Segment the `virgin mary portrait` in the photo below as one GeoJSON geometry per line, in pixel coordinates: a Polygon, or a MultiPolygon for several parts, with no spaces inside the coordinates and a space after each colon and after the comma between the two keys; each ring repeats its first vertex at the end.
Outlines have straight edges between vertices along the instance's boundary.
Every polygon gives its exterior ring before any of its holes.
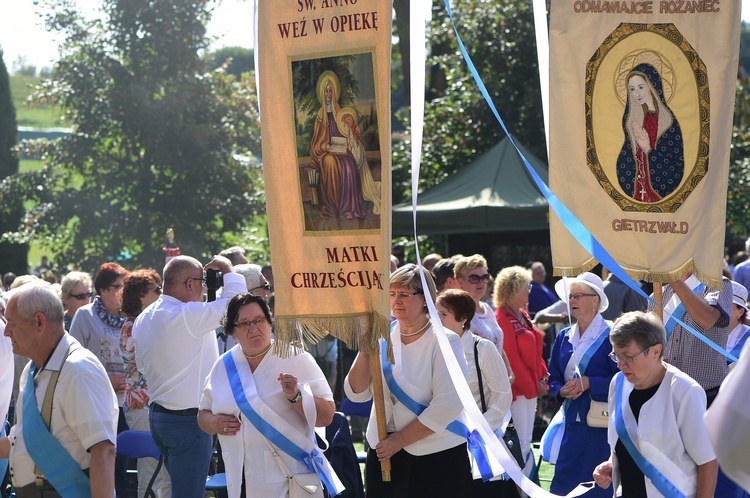
{"type": "Polygon", "coordinates": [[[367,211],[365,207],[357,162],[350,149],[346,147],[347,137],[339,128],[341,108],[339,102],[341,89],[338,77],[331,71],[325,71],[319,76],[316,87],[316,92],[321,106],[316,116],[310,147],[311,166],[320,172],[320,190],[322,205],[321,218],[330,218],[361,219],[366,217],[367,211]]]}
{"type": "Polygon", "coordinates": [[[627,98],[622,123],[624,135],[624,142],[617,160],[617,178],[624,193],[639,202],[652,203],[660,201],[678,188],[684,175],[684,146],[680,125],[667,104],[661,77],[653,65],[646,63],[639,63],[627,75],[627,98]]]}

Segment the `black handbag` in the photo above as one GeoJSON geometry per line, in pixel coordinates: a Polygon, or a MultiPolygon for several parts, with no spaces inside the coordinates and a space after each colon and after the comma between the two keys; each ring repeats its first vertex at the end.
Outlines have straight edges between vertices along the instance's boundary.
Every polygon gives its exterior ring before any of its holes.
{"type": "MultiPolygon", "coordinates": [[[[521,449],[519,437],[514,425],[512,418],[511,419],[507,426],[503,436],[503,439],[508,449],[518,464],[520,468],[524,469],[525,463],[521,449]]],[[[486,403],[483,388],[483,384],[481,370],[479,365],[478,352],[478,344],[479,340],[475,337],[474,342],[474,348],[475,362],[478,380],[479,390],[482,409],[482,413],[487,412],[486,403]]]]}

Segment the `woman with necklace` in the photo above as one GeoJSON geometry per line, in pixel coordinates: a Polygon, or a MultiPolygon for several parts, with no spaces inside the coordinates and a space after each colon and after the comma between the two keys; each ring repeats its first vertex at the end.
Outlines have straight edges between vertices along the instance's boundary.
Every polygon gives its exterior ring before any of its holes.
{"type": "MultiPolygon", "coordinates": [[[[462,405],[454,386],[427,311],[425,292],[429,292],[434,300],[436,294],[434,282],[430,274],[425,272],[426,290],[423,286],[419,268],[412,264],[406,264],[392,273],[390,279],[390,300],[391,312],[396,319],[391,328],[391,338],[395,362],[391,365],[386,355],[381,355],[386,421],[389,435],[381,441],[378,437],[375,413],[371,413],[366,435],[369,446],[366,465],[367,497],[414,498],[442,496],[462,496],[464,483],[469,467],[466,440],[445,428],[461,414],[462,405]],[[391,482],[382,481],[380,460],[391,459],[391,482]],[[416,412],[409,408],[422,407],[416,412]]],[[[372,382],[369,356],[359,353],[356,358],[345,380],[344,387],[348,398],[356,402],[363,402],[372,398],[372,382]]],[[[455,357],[464,371],[466,365],[460,339],[454,332],[446,331],[455,357]]]]}
{"type": "Polygon", "coordinates": [[[706,394],[702,387],[688,375],[663,361],[666,333],[663,325],[656,315],[630,311],[616,320],[609,335],[613,350],[609,357],[621,370],[613,379],[609,387],[608,401],[609,411],[608,440],[611,450],[609,459],[597,466],[592,475],[597,485],[606,489],[613,486],[610,496],[621,495],[625,497],[666,497],[683,496],[701,498],[714,497],[718,465],[704,420],[706,394]]]}
{"type": "MultiPolygon", "coordinates": [[[[95,296],[93,302],[80,307],[73,318],[69,332],[81,345],[95,354],[106,370],[113,388],[117,396],[119,405],[118,434],[128,428],[123,409],[126,384],[125,364],[120,353],[120,331],[127,318],[121,310],[121,291],[125,277],[130,273],[117,263],[104,263],[98,270],[94,279],[95,296]]],[[[128,457],[118,454],[115,465],[115,485],[118,496],[125,496],[128,484],[127,479],[128,457]]]]}
{"type": "MultiPolygon", "coordinates": [[[[608,457],[607,428],[589,426],[587,419],[593,401],[606,402],[610,383],[618,368],[608,357],[612,349],[608,339],[612,323],[603,319],[601,315],[608,307],[609,302],[603,288],[603,281],[596,275],[586,272],[573,279],[564,279],[557,282],[555,289],[559,297],[568,304],[571,315],[577,322],[558,333],[553,345],[549,362],[549,379],[550,395],[563,403],[559,415],[554,418],[542,441],[559,441],[559,453],[555,459],[553,455],[544,455],[556,464],[555,473],[550,489],[555,494],[564,495],[574,489],[579,483],[587,481],[596,466],[608,457]]],[[[605,497],[612,493],[599,488],[588,493],[592,496],[605,497]]]]}
{"type": "Polygon", "coordinates": [[[546,394],[546,386],[547,368],[542,356],[544,336],[532,323],[526,310],[532,276],[530,270],[519,266],[511,266],[500,271],[496,280],[493,298],[496,307],[495,317],[504,334],[504,350],[514,374],[514,380],[512,384],[513,401],[511,405],[511,413],[519,438],[522,453],[525,459],[524,473],[528,476],[533,466],[533,457],[531,453],[531,444],[538,396],[546,394]]]}
{"type": "Polygon", "coordinates": [[[238,343],[218,359],[211,370],[199,406],[198,424],[207,434],[218,434],[226,467],[228,493],[230,498],[244,497],[285,498],[295,483],[287,479],[287,472],[293,475],[306,474],[320,489],[321,479],[315,476],[316,470],[330,490],[332,481],[339,484],[315,442],[314,428],[330,425],[335,409],[332,393],[324,375],[310,354],[297,349],[290,358],[280,358],[273,350],[272,330],[273,321],[266,301],[258,295],[247,293],[235,295],[228,305],[223,331],[238,343]],[[289,454],[283,450],[292,444],[303,451],[308,458],[300,458],[300,453],[289,454]]]}

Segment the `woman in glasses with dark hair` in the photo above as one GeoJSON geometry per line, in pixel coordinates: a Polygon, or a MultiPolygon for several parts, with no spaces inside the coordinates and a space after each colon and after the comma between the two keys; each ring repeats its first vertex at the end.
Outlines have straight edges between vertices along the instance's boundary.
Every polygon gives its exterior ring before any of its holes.
{"type": "Polygon", "coordinates": [[[230,300],[223,323],[223,332],[237,340],[237,345],[218,358],[209,375],[199,405],[198,424],[205,433],[218,435],[226,468],[228,497],[285,498],[296,483],[286,476],[293,475],[318,488],[324,483],[332,496],[338,493],[341,484],[315,443],[314,428],[331,424],[335,409],[332,393],[322,372],[311,355],[294,347],[289,357],[279,356],[272,337],[273,322],[267,302],[258,294],[244,293],[235,296],[230,300]]]}
{"type": "Polygon", "coordinates": [[[713,497],[716,485],[718,464],[704,421],[706,406],[706,394],[702,387],[688,375],[663,361],[666,333],[661,321],[654,315],[641,312],[628,312],[616,320],[609,337],[614,351],[609,355],[622,371],[615,375],[609,387],[609,417],[608,436],[611,452],[609,460],[596,467],[593,476],[599,487],[608,488],[613,485],[613,496],[637,497],[680,496],[703,498],[713,497]]]}
{"type": "MultiPolygon", "coordinates": [[[[154,269],[140,269],[129,274],[124,280],[120,295],[122,311],[127,318],[120,331],[120,350],[125,366],[125,394],[123,409],[126,421],[131,430],[150,431],[148,404],[149,399],[147,386],[144,376],[137,370],[135,342],[132,336],[133,323],[143,310],[158,299],[161,294],[161,277],[154,269]]],[[[143,496],[146,488],[157,466],[157,460],[150,458],[140,458],[138,462],[138,496],[143,496]]],[[[171,493],[171,482],[166,469],[163,465],[153,487],[158,497],[168,497],[171,493]]]]}
{"type": "Polygon", "coordinates": [[[61,292],[62,298],[66,311],[64,317],[64,324],[66,332],[70,330],[70,326],[77,310],[81,307],[91,302],[93,283],[91,276],[84,272],[75,271],[69,273],[62,279],[61,286],[61,292]]]}
{"type": "Polygon", "coordinates": [[[547,368],[542,356],[544,336],[533,324],[526,310],[532,277],[531,271],[520,266],[511,266],[500,271],[496,279],[493,298],[496,307],[495,317],[505,336],[504,350],[514,374],[512,385],[513,401],[511,405],[512,417],[519,437],[521,449],[526,463],[524,472],[528,477],[533,466],[533,457],[531,453],[531,444],[538,396],[546,394],[546,384],[547,368]]]}

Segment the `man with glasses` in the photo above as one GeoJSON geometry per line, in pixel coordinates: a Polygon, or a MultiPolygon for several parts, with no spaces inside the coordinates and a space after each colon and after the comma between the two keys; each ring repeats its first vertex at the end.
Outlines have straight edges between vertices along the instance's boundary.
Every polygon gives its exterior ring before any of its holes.
{"type": "Polygon", "coordinates": [[[197,422],[198,405],[205,380],[218,356],[216,337],[214,331],[219,325],[230,299],[237,294],[246,291],[245,279],[235,272],[230,261],[222,256],[216,256],[204,267],[193,257],[179,256],[170,260],[163,270],[163,295],[139,315],[133,327],[133,335],[136,345],[136,362],[149,385],[151,433],[164,458],[172,483],[172,496],[176,498],[203,498],[212,449],[212,437],[199,429],[197,422]],[[204,270],[219,270],[223,275],[224,286],[220,297],[212,302],[204,302],[205,280],[204,270]],[[175,432],[182,433],[184,437],[171,437],[175,432]]]}

